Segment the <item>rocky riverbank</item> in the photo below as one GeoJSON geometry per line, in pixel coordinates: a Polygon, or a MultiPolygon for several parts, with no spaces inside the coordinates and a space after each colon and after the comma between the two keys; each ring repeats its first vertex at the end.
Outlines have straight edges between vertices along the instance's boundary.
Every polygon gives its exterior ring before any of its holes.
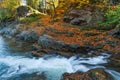
{"type": "MultiPolygon", "coordinates": [[[[27,29],[23,30],[23,28],[22,28],[24,24],[18,24],[14,22],[10,22],[12,23],[7,23],[7,27],[1,28],[0,33],[3,36],[10,38],[14,38],[16,42],[17,41],[26,41],[33,44],[31,54],[32,55],[35,57],[41,57],[47,54],[54,54],[61,55],[66,57],[70,57],[75,55],[80,56],[96,56],[100,54],[102,52],[108,52],[113,55],[110,58],[110,63],[106,64],[104,64],[105,66],[118,71],[119,73],[118,67],[119,69],[119,51],[115,54],[113,50],[112,52],[108,50],[102,50],[102,48],[97,48],[97,46],[91,46],[90,44],[84,45],[81,46],[80,44],[68,43],[65,42],[67,41],[58,40],[60,39],[55,38],[55,36],[49,35],[46,29],[46,32],[39,32],[36,28],[32,29],[27,29]],[[42,35],[39,34],[42,33],[42,35]]],[[[79,71],[74,73],[64,73],[62,79],[60,80],[95,80],[93,79],[102,80],[113,80],[108,72],[107,72],[103,69],[92,69],[84,73],[79,71]]],[[[117,44],[119,40],[119,30],[115,31],[114,29],[113,31],[109,31],[107,35],[110,35],[115,37],[114,39],[116,40],[116,36],[118,41],[114,43],[114,41],[110,41],[108,39],[105,43],[115,47],[112,48],[114,48],[119,45],[117,44]]],[[[101,33],[95,34],[97,33],[92,33],[88,32],[84,34],[86,37],[86,38],[90,36],[97,36],[101,33]]],[[[55,32],[55,30],[51,29],[49,29],[49,31],[52,30],[55,32]]],[[[100,41],[98,40],[99,41],[95,43],[97,43],[100,41]]],[[[104,35],[103,38],[105,37],[104,35]]]]}
{"type": "MultiPolygon", "coordinates": [[[[116,67],[118,72],[119,66],[120,65],[119,60],[120,44],[120,29],[112,29],[108,30],[94,29],[96,25],[95,25],[91,22],[93,21],[95,17],[93,17],[93,16],[95,13],[91,13],[90,11],[86,12],[87,11],[80,11],[83,13],[78,14],[79,11],[77,10],[72,10],[64,19],[64,21],[68,22],[70,20],[70,22],[68,23],[63,22],[61,19],[52,20],[50,17],[51,16],[43,15],[43,17],[35,21],[31,22],[22,20],[18,22],[19,21],[16,21],[6,22],[0,30],[0,35],[4,36],[8,38],[14,38],[15,41],[25,41],[29,43],[30,43],[34,44],[31,46],[32,50],[30,53],[32,56],[37,57],[41,57],[47,54],[54,54],[61,55],[66,57],[77,56],[82,56],[86,57],[87,56],[91,57],[100,55],[102,52],[105,53],[110,53],[111,55],[110,59],[110,63],[104,65],[108,67],[108,66],[112,69],[117,70],[115,69],[116,67]],[[93,27],[89,29],[88,30],[88,26],[83,26],[86,25],[93,25],[93,27]],[[74,19],[69,20],[71,19],[69,18],[74,17],[74,19]],[[76,15],[80,17],[73,16],[76,15]],[[87,18],[85,17],[88,16],[87,18]],[[84,17],[83,15],[84,13],[84,17]]],[[[107,72],[103,69],[93,69],[84,73],[79,71],[74,73],[67,73],[63,74],[63,76],[62,80],[97,80],[112,80],[108,72],[107,72]]],[[[95,15],[101,17],[100,14],[99,15],[95,15]]],[[[36,15],[37,17],[40,15],[36,15]]],[[[100,18],[98,19],[102,19],[104,18],[100,18]]]]}
{"type": "Polygon", "coordinates": [[[50,23],[46,21],[44,24],[44,19],[45,21],[46,17],[45,18],[32,23],[31,24],[25,23],[10,22],[6,23],[6,27],[1,28],[0,33],[2,35],[10,38],[14,38],[17,40],[15,41],[21,40],[26,41],[32,43],[33,43],[33,49],[32,54],[36,56],[40,56],[47,53],[54,53],[62,55],[69,57],[75,55],[81,55],[85,54],[85,55],[89,52],[90,52],[96,55],[99,55],[99,53],[104,52],[114,53],[118,53],[120,52],[120,48],[119,43],[120,45],[119,34],[120,30],[101,31],[95,30],[94,29],[88,30],[82,30],[78,27],[73,26],[62,22],[57,22],[53,24],[50,23]],[[60,25],[58,29],[57,26],[59,25],[60,25]],[[49,23],[49,27],[48,25],[49,23]],[[68,27],[69,26],[71,27],[68,27]]]}
{"type": "Polygon", "coordinates": [[[32,56],[37,56],[37,57],[41,56],[45,54],[50,54],[50,53],[62,55],[68,57],[70,57],[74,55],[79,55],[84,54],[86,55],[90,50],[90,48],[89,47],[81,46],[77,44],[68,44],[61,41],[59,41],[55,39],[51,36],[49,35],[45,35],[45,34],[41,36],[39,36],[37,30],[28,30],[24,31],[20,30],[21,24],[11,23],[10,22],[10,26],[8,23],[7,27],[5,27],[0,30],[0,34],[3,36],[10,38],[15,38],[16,41],[22,41],[20,40],[31,42],[29,43],[33,43],[32,49],[34,50],[31,53],[34,55],[32,56]]]}
{"type": "Polygon", "coordinates": [[[93,0],[61,0],[51,1],[41,0],[43,1],[35,0],[25,0],[26,4],[21,6],[21,1],[15,1],[5,0],[0,2],[1,3],[0,10],[0,35],[14,40],[15,44],[18,42],[24,42],[19,45],[26,43],[32,44],[31,49],[23,45],[24,47],[20,46],[15,48],[18,54],[19,50],[17,49],[22,47],[22,52],[25,47],[29,52],[25,55],[29,55],[30,58],[25,57],[21,57],[21,55],[13,56],[6,47],[12,47],[7,45],[2,44],[8,41],[4,41],[2,37],[1,40],[0,62],[0,66],[1,72],[0,79],[7,79],[7,78],[11,80],[15,79],[36,80],[38,79],[43,80],[97,80],[120,80],[120,22],[120,5],[118,0],[112,1],[114,0],[99,0],[101,1],[93,0]],[[3,54],[8,52],[10,55],[3,54]],[[11,78],[7,77],[10,74],[11,78]],[[26,72],[22,72],[26,70],[26,72]]]}
{"type": "Polygon", "coordinates": [[[109,74],[103,69],[95,68],[97,69],[92,69],[84,73],[80,72],[72,73],[71,74],[67,73],[64,74],[62,79],[60,80],[113,80],[113,78],[109,75],[111,74],[109,74]]]}

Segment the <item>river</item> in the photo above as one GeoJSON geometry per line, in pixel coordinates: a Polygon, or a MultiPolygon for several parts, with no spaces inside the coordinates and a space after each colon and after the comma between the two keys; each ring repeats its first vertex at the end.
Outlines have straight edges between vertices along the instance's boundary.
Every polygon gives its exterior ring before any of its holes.
{"type": "Polygon", "coordinates": [[[70,58],[66,58],[62,56],[56,55],[45,55],[45,56],[40,58],[36,58],[32,57],[29,53],[30,49],[30,44],[28,44],[24,42],[14,42],[14,40],[4,38],[0,36],[0,80],[60,80],[63,73],[68,72],[68,73],[72,73],[77,71],[81,71],[84,72],[94,68],[102,68],[104,69],[113,76],[115,80],[120,80],[120,73],[117,72],[113,70],[111,70],[103,66],[104,63],[105,65],[108,61],[107,58],[111,55],[104,53],[99,56],[93,57],[78,57],[74,56],[70,58]]]}

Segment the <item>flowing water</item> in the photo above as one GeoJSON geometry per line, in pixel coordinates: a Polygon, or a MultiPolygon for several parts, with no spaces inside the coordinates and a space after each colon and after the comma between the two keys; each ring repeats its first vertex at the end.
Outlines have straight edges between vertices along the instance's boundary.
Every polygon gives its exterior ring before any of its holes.
{"type": "Polygon", "coordinates": [[[30,56],[29,53],[30,49],[30,45],[26,44],[27,43],[23,43],[17,42],[19,43],[12,42],[12,41],[8,39],[8,40],[2,37],[0,37],[0,80],[60,80],[62,74],[66,72],[71,73],[78,71],[80,71],[84,72],[89,70],[93,68],[102,68],[106,70],[107,72],[113,76],[115,80],[120,80],[120,73],[117,72],[113,70],[110,70],[103,66],[102,65],[107,63],[108,61],[107,59],[110,55],[104,53],[99,56],[93,57],[78,57],[74,56],[70,58],[66,58],[61,56],[51,55],[47,55],[43,57],[39,58],[35,58],[30,56]]]}

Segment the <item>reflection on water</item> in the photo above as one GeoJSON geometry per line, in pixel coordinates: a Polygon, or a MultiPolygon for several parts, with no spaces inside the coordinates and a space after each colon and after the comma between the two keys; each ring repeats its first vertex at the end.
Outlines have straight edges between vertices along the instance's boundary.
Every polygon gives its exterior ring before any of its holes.
{"type": "Polygon", "coordinates": [[[11,55],[18,55],[19,54],[28,56],[28,54],[31,50],[31,44],[26,42],[22,42],[14,40],[4,38],[0,37],[0,54],[2,54],[3,56],[6,55],[10,54],[11,55]],[[3,54],[4,52],[4,55],[3,54]]]}

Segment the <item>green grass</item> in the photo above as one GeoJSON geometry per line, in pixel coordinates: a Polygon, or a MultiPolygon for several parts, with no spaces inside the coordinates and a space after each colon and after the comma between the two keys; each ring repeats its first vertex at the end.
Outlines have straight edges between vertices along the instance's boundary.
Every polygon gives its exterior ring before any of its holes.
{"type": "Polygon", "coordinates": [[[106,20],[104,21],[102,21],[98,22],[98,24],[101,28],[110,29],[114,28],[119,27],[120,21],[119,23],[120,19],[120,4],[116,6],[118,7],[115,9],[109,9],[105,12],[104,16],[106,20]]]}

